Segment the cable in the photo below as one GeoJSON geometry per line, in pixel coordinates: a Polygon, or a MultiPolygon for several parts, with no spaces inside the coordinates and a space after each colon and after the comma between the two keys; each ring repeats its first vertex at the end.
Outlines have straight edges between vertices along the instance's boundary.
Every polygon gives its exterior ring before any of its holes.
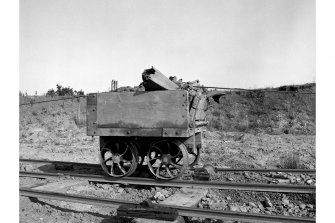
{"type": "Polygon", "coordinates": [[[192,87],[199,88],[211,88],[224,90],[237,91],[252,91],[265,92],[282,93],[288,93],[305,94],[317,94],[314,92],[305,92],[289,91],[285,91],[273,90],[257,89],[251,89],[235,88],[231,88],[217,87],[201,86],[194,86],[192,87]]]}

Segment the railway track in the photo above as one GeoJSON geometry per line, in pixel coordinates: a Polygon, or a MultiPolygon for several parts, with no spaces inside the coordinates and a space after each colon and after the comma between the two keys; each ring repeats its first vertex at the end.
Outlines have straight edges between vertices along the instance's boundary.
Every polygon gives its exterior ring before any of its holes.
{"type": "MultiPolygon", "coordinates": [[[[225,211],[214,210],[206,209],[192,208],[177,206],[173,206],[161,205],[161,206],[173,208],[177,210],[179,215],[189,217],[197,217],[214,219],[229,220],[245,221],[250,222],[279,222],[283,223],[290,222],[294,222],[298,223],[303,222],[316,222],[314,218],[308,218],[274,215],[256,214],[248,213],[225,211]]],[[[31,189],[32,188],[20,188],[20,196],[32,197],[39,198],[71,202],[87,204],[95,205],[114,208],[119,206],[123,204],[128,205],[137,205],[137,203],[129,201],[110,199],[99,198],[84,196],[62,193],[51,192],[31,189]]]]}
{"type": "Polygon", "coordinates": [[[214,167],[215,171],[220,172],[245,172],[243,171],[252,172],[277,172],[294,173],[300,173],[311,174],[315,174],[316,172],[316,170],[314,169],[263,169],[245,168],[241,168],[237,169],[233,168],[222,168],[214,167]]]}
{"type": "Polygon", "coordinates": [[[69,173],[44,173],[34,172],[20,171],[20,177],[30,177],[41,178],[60,177],[65,176],[82,178],[87,180],[91,182],[96,182],[113,183],[124,184],[143,185],[150,186],[173,187],[181,187],[204,188],[208,188],[226,190],[258,191],[264,192],[299,193],[315,193],[315,186],[295,185],[287,185],[265,184],[257,184],[235,183],[226,183],[220,182],[202,181],[180,180],[163,181],[145,178],[128,177],[120,178],[113,178],[108,176],[100,175],[83,174],[69,173]]]}
{"type": "MultiPolygon", "coordinates": [[[[164,181],[145,178],[128,177],[122,178],[113,178],[108,176],[102,175],[79,174],[66,172],[47,173],[20,171],[20,177],[31,177],[44,179],[54,177],[72,177],[84,179],[92,182],[109,183],[128,184],[154,186],[167,187],[182,187],[205,188],[249,191],[275,192],[296,193],[315,193],[315,186],[295,185],[283,185],[261,184],[227,183],[204,181],[198,181],[178,180],[164,181]]],[[[177,209],[180,216],[193,217],[197,217],[214,219],[229,220],[252,222],[315,222],[315,218],[304,218],[287,216],[259,214],[213,210],[207,209],[191,208],[176,206],[169,206],[163,205],[162,206],[177,209]]],[[[106,199],[53,192],[35,190],[31,188],[20,188],[20,195],[23,196],[72,202],[103,206],[113,207],[115,208],[122,204],[131,205],[137,205],[135,202],[111,199],[106,199]]],[[[96,168],[100,168],[100,165],[96,164],[80,163],[57,161],[41,160],[20,159],[20,162],[40,164],[79,165],[87,166],[96,168]]],[[[253,171],[248,169],[229,169],[226,171],[253,171]]],[[[264,169],[266,171],[256,170],[260,172],[277,172],[280,170],[274,170],[264,169]]],[[[314,173],[310,170],[305,171],[291,171],[297,173],[314,173]]],[[[221,171],[225,171],[223,167],[221,171]]]]}
{"type": "MultiPolygon", "coordinates": [[[[238,168],[240,169],[232,168],[224,168],[214,167],[215,172],[277,172],[296,173],[315,174],[317,170],[313,169],[264,169],[244,168],[238,168]]],[[[100,167],[100,164],[85,163],[81,163],[62,161],[54,161],[46,160],[26,159],[20,159],[19,162],[34,163],[48,164],[52,164],[77,165],[84,165],[92,167],[100,167]]]]}
{"type": "MultiPolygon", "coordinates": [[[[42,173],[21,171],[20,176],[43,178],[66,176],[85,178],[89,181],[94,182],[116,183],[125,184],[130,184],[141,185],[154,186],[177,187],[187,187],[210,188],[214,189],[237,190],[251,191],[274,192],[299,193],[315,193],[315,186],[295,185],[259,184],[233,183],[214,182],[208,181],[173,180],[169,181],[156,180],[145,178],[128,177],[120,178],[114,178],[104,175],[97,175],[81,174],[65,172],[57,173],[42,173]]],[[[75,165],[96,168],[100,168],[100,164],[81,163],[61,161],[40,160],[30,159],[20,159],[20,162],[28,163],[43,164],[75,165]]],[[[228,169],[228,171],[253,171],[256,169],[228,169]]],[[[313,170],[304,170],[295,170],[296,172],[303,173],[313,173],[313,170]]],[[[268,172],[272,171],[268,169],[258,169],[255,171],[262,172],[268,172]]],[[[222,168],[218,170],[224,171],[228,168],[222,168]]]]}

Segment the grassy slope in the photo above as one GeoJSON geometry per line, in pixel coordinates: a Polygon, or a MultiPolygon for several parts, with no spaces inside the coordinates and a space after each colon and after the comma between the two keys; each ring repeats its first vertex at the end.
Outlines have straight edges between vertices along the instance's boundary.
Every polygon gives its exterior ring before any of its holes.
{"type": "MultiPolygon", "coordinates": [[[[248,92],[232,92],[220,98],[220,104],[214,103],[212,108],[207,113],[207,118],[209,121],[209,130],[233,131],[252,132],[250,133],[261,132],[271,134],[315,134],[315,94],[309,94],[279,93],[271,92],[250,91],[248,92]]],[[[306,84],[298,86],[285,86],[272,90],[296,90],[299,92],[315,92],[315,84],[306,84]]]]}

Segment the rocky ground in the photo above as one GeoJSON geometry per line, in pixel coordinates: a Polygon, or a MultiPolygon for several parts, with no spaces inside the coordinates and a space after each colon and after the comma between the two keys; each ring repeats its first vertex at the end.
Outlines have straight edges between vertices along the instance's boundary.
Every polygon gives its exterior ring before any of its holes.
{"type": "MultiPolygon", "coordinates": [[[[83,99],[79,101],[75,100],[71,101],[47,103],[25,106],[20,108],[20,158],[45,159],[78,162],[99,163],[98,155],[99,149],[97,137],[87,137],[86,133],[84,116],[86,103],[83,99]]],[[[288,168],[292,163],[300,168],[310,169],[315,167],[315,135],[305,135],[253,133],[209,131],[204,134],[204,143],[200,161],[200,165],[209,164],[220,167],[240,168],[244,167],[253,168],[288,168]]],[[[295,216],[315,217],[315,195],[292,194],[209,190],[208,194],[199,202],[199,208],[209,208],[219,210],[239,211],[252,213],[275,214],[295,216]]],[[[103,207],[40,199],[31,199],[24,197],[20,197],[20,222],[117,222],[113,216],[115,210],[103,207]]],[[[69,188],[68,193],[118,199],[125,199],[139,202],[149,198],[158,203],[179,190],[174,188],[128,186],[112,184],[93,184],[83,183],[69,188]]],[[[216,180],[232,182],[253,182],[314,185],[316,180],[314,175],[298,174],[270,173],[243,173],[218,173],[211,176],[212,180],[216,180]]],[[[49,182],[47,180],[20,178],[20,186],[36,183],[49,182]]],[[[189,219],[190,222],[221,222],[213,219],[189,219]]],[[[28,170],[32,167],[22,165],[21,168],[28,170]]],[[[184,178],[190,177],[191,173],[186,173],[184,178]]]]}

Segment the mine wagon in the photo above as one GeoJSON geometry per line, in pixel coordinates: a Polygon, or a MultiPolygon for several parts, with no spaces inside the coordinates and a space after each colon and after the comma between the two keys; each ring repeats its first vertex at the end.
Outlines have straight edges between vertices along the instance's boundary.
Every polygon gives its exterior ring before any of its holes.
{"type": "Polygon", "coordinates": [[[168,180],[178,178],[188,167],[197,163],[202,145],[202,135],[208,122],[205,119],[205,111],[207,107],[207,96],[198,92],[196,93],[181,89],[178,85],[171,82],[157,70],[152,68],[151,72],[147,70],[149,77],[145,91],[93,93],[87,96],[87,134],[91,136],[99,136],[100,148],[100,159],[103,170],[112,177],[123,177],[131,175],[136,169],[138,165],[147,165],[150,171],[156,178],[168,180]],[[163,79],[166,83],[160,83],[163,79]]]}

